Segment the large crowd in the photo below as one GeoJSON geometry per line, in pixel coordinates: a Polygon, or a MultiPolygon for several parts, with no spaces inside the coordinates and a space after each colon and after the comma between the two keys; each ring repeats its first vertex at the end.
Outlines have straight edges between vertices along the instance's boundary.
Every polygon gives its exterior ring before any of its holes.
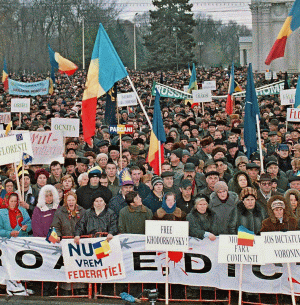
{"type": "MultiPolygon", "coordinates": [[[[155,175],[147,160],[151,130],[140,106],[120,109],[117,114],[119,124],[133,124],[134,132],[121,138],[111,135],[105,121],[105,96],[98,99],[95,134],[90,145],[84,141],[82,126],[78,138],[66,138],[64,165],[55,160],[50,164],[27,165],[16,174],[12,163],[1,167],[0,236],[4,237],[31,236],[46,237],[50,227],[54,227],[60,240],[66,236],[74,236],[74,243],[80,243],[80,236],[106,232],[109,241],[118,233],[145,234],[145,220],[188,220],[190,236],[214,241],[219,234],[237,234],[238,227],[242,225],[257,234],[263,231],[278,231],[297,230],[300,218],[300,123],[286,124],[286,107],[281,105],[279,95],[259,97],[261,138],[263,154],[263,161],[258,151],[248,157],[243,137],[244,98],[236,98],[233,114],[229,116],[225,111],[226,99],[217,99],[205,104],[204,113],[200,105],[192,107],[183,100],[161,98],[160,102],[166,138],[164,145],[164,161],[161,167],[162,175],[155,175]],[[24,191],[24,197],[17,191],[17,180],[24,191]]],[[[31,113],[22,115],[20,126],[18,113],[12,117],[13,129],[36,131],[51,131],[51,118],[81,118],[81,102],[85,84],[86,72],[78,71],[70,80],[62,75],[56,75],[56,86],[52,95],[32,97],[31,102],[31,113]]],[[[188,70],[177,72],[129,72],[148,115],[152,120],[154,99],[151,95],[153,81],[162,82],[168,86],[182,90],[189,81],[188,70]]],[[[221,96],[227,94],[229,78],[227,69],[212,68],[208,70],[197,69],[197,80],[199,85],[206,80],[216,80],[217,88],[212,95],[221,96]]],[[[9,112],[11,96],[0,88],[0,112],[9,112]]],[[[13,73],[10,78],[27,82],[43,80],[45,76],[32,74],[18,76],[13,73]]],[[[235,70],[235,79],[242,88],[246,87],[246,66],[235,70]]],[[[255,73],[254,81],[257,87],[268,84],[264,74],[255,73]]],[[[133,91],[126,79],[118,83],[118,92],[128,92],[133,91]]],[[[290,86],[295,87],[298,76],[290,75],[290,86]]],[[[47,285],[46,294],[53,294],[53,285],[47,285]]],[[[278,79],[284,79],[284,73],[278,73],[278,79]]],[[[70,285],[65,284],[64,289],[70,291],[70,285]]],[[[79,290],[84,287],[77,283],[79,290]]]]}

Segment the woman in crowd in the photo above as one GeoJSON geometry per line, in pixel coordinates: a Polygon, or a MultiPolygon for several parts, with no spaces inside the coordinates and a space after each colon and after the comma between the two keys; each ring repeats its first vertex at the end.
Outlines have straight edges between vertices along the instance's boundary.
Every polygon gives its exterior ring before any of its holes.
{"type": "Polygon", "coordinates": [[[50,227],[53,220],[54,215],[59,206],[59,196],[57,190],[54,186],[50,185],[46,185],[40,190],[38,198],[38,202],[33,212],[32,219],[32,224],[33,236],[38,237],[46,237],[48,233],[50,227]]]}
{"type": "Polygon", "coordinates": [[[216,216],[214,212],[211,211],[208,207],[208,203],[206,198],[196,197],[194,206],[191,211],[186,218],[189,223],[189,236],[194,237],[201,239],[208,238],[212,241],[216,240],[216,235],[218,235],[217,230],[216,216]]]}
{"type": "Polygon", "coordinates": [[[108,162],[108,158],[107,154],[103,153],[101,153],[97,155],[96,159],[96,163],[98,164],[95,164],[100,166],[102,170],[105,170],[105,168],[108,162]]]}
{"type": "Polygon", "coordinates": [[[40,169],[35,172],[35,179],[36,183],[34,187],[37,191],[40,191],[42,187],[44,187],[47,183],[47,181],[49,177],[49,173],[44,169],[40,169]]]}
{"type": "Polygon", "coordinates": [[[115,213],[109,208],[104,200],[99,194],[95,194],[93,200],[93,207],[87,210],[83,217],[77,223],[75,227],[75,235],[74,242],[79,245],[80,240],[80,236],[83,235],[95,234],[98,232],[104,232],[108,233],[107,238],[108,241],[112,239],[114,234],[115,236],[118,232],[117,223],[117,217],[115,213]]]}
{"type": "Polygon", "coordinates": [[[246,187],[241,191],[240,196],[240,201],[237,205],[232,211],[230,216],[228,228],[228,234],[237,234],[239,226],[243,226],[249,230],[254,232],[254,234],[259,234],[261,228],[262,222],[267,216],[264,208],[261,207],[257,201],[256,203],[257,197],[257,192],[254,188],[246,187]]]}
{"type": "Polygon", "coordinates": [[[8,193],[14,192],[15,186],[13,180],[12,180],[8,178],[5,181],[4,179],[3,188],[1,191],[0,198],[3,199],[4,199],[5,195],[8,193]]]}
{"type": "Polygon", "coordinates": [[[290,189],[285,192],[284,196],[288,204],[290,204],[291,207],[294,215],[299,222],[300,219],[300,204],[299,206],[300,198],[300,193],[298,190],[294,189],[290,189]]]}
{"type": "Polygon", "coordinates": [[[63,176],[61,180],[62,186],[63,184],[63,189],[64,195],[69,192],[72,191],[74,192],[75,191],[74,187],[75,189],[75,184],[74,179],[71,175],[67,174],[63,176]]]}
{"type": "Polygon", "coordinates": [[[84,186],[86,186],[88,183],[89,182],[88,173],[84,172],[85,173],[80,174],[77,180],[78,180],[79,187],[84,186]]]}
{"type": "Polygon", "coordinates": [[[298,226],[296,218],[293,215],[292,210],[290,206],[284,197],[280,195],[275,195],[270,198],[267,204],[268,212],[269,217],[262,222],[261,232],[282,231],[291,231],[298,230],[298,226]]]}
{"type": "MultiPolygon", "coordinates": [[[[85,210],[77,204],[77,197],[75,193],[70,191],[64,195],[64,205],[59,209],[55,212],[53,220],[51,226],[55,228],[58,236],[58,243],[62,238],[64,236],[74,236],[76,223],[81,219],[85,212],[85,210]]],[[[63,291],[62,292],[63,295],[70,295],[73,288],[75,294],[81,294],[86,292],[80,289],[84,289],[86,285],[81,283],[73,283],[73,287],[70,283],[60,283],[60,287],[63,291]]]]}
{"type": "Polygon", "coordinates": [[[169,192],[167,193],[166,193],[162,201],[162,206],[155,213],[153,217],[153,220],[166,220],[179,221],[186,220],[186,213],[176,206],[176,199],[175,201],[176,196],[173,192],[169,192]]]}
{"type": "Polygon", "coordinates": [[[25,208],[19,206],[18,194],[14,193],[8,193],[4,199],[6,204],[4,208],[0,209],[0,236],[9,238],[12,237],[18,237],[16,236],[23,237],[28,236],[28,234],[31,230],[31,221],[29,216],[25,208]]]}
{"type": "Polygon", "coordinates": [[[236,193],[239,196],[242,190],[243,189],[247,187],[252,187],[252,184],[250,178],[246,172],[237,172],[233,177],[231,183],[229,181],[229,190],[236,193]]]}

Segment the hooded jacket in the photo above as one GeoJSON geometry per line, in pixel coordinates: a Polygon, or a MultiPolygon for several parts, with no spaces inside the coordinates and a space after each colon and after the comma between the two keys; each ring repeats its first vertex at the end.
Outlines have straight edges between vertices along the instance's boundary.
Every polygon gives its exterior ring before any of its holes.
{"type": "Polygon", "coordinates": [[[290,189],[285,192],[284,196],[288,204],[290,205],[290,196],[291,194],[295,195],[297,202],[298,202],[297,207],[295,212],[293,212],[294,215],[299,222],[300,218],[300,192],[298,190],[294,189],[290,189]]]}
{"type": "Polygon", "coordinates": [[[237,171],[239,172],[235,173],[231,181],[229,182],[228,187],[230,191],[234,192],[238,195],[239,195],[242,189],[239,185],[238,182],[238,178],[240,175],[244,175],[246,177],[247,181],[247,186],[249,187],[253,187],[251,180],[247,173],[245,172],[237,171]]]}
{"type": "Polygon", "coordinates": [[[276,195],[272,197],[271,197],[269,201],[268,200],[267,208],[269,217],[262,222],[262,225],[261,232],[284,231],[291,231],[298,230],[298,226],[296,218],[293,215],[292,210],[289,204],[282,195],[276,195]],[[280,200],[284,202],[285,203],[285,207],[283,215],[282,224],[275,216],[273,211],[271,207],[272,203],[276,200],[280,200]]]}

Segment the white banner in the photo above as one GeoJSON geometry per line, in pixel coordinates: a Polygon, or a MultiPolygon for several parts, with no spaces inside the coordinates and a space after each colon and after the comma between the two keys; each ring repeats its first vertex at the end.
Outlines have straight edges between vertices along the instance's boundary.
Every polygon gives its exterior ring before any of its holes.
{"type": "Polygon", "coordinates": [[[134,92],[131,92],[127,93],[117,94],[117,99],[118,107],[129,106],[133,106],[137,105],[137,98],[134,92]]]}
{"type": "Polygon", "coordinates": [[[280,91],[280,95],[281,105],[293,105],[295,103],[295,99],[296,89],[287,89],[289,90],[284,90],[280,91]]]}
{"type": "Polygon", "coordinates": [[[255,236],[254,245],[253,247],[247,246],[242,246],[237,244],[238,239],[237,235],[220,235],[219,240],[218,263],[235,264],[258,264],[263,265],[265,262],[262,249],[261,248],[262,243],[260,236],[255,236]]]}
{"type": "Polygon", "coordinates": [[[51,121],[51,131],[54,132],[60,132],[62,133],[64,137],[79,137],[79,119],[74,119],[56,118],[52,118],[51,121]]]}
{"type": "MultiPolygon", "coordinates": [[[[0,237],[0,284],[4,279],[21,280],[67,282],[62,256],[61,244],[52,245],[46,242],[44,238],[6,238],[0,237]]],[[[218,239],[212,242],[208,239],[202,240],[189,238],[189,249],[186,253],[178,252],[169,252],[169,280],[171,284],[182,284],[198,286],[216,287],[222,289],[238,290],[239,284],[239,265],[218,264],[218,239]]],[[[119,236],[126,275],[124,279],[112,282],[135,283],[165,283],[165,278],[164,268],[165,264],[165,254],[159,251],[145,251],[145,235],[140,235],[123,234],[119,236]]],[[[264,266],[256,265],[245,265],[243,271],[242,291],[257,293],[277,293],[290,294],[290,289],[286,264],[269,264],[264,266]]],[[[300,295],[300,265],[291,263],[292,275],[295,280],[294,287],[296,294],[300,295]]],[[[90,279],[91,284],[94,279],[90,279]]]]}
{"type": "Polygon", "coordinates": [[[300,108],[287,108],[287,121],[298,122],[300,122],[300,108]]]}
{"type": "Polygon", "coordinates": [[[205,89],[201,90],[192,90],[193,98],[194,103],[198,103],[211,102],[212,100],[211,90],[205,89]]]}
{"type": "Polygon", "coordinates": [[[31,140],[33,153],[34,157],[32,163],[33,164],[51,164],[52,161],[57,161],[64,164],[64,156],[63,158],[64,151],[63,138],[62,133],[58,132],[53,133],[52,131],[46,132],[38,132],[30,132],[30,136],[31,140]]]}
{"type": "Polygon", "coordinates": [[[216,82],[215,80],[213,81],[204,81],[202,84],[202,89],[208,89],[212,91],[216,90],[216,82]]]}
{"type": "Polygon", "coordinates": [[[31,146],[30,136],[28,132],[26,133],[17,133],[13,135],[5,137],[0,138],[0,165],[4,165],[16,162],[17,163],[19,163],[22,157],[23,153],[24,152],[30,155],[31,156],[33,156],[32,145],[31,146]]]}
{"type": "Polygon", "coordinates": [[[30,111],[30,98],[12,98],[11,101],[11,112],[16,113],[29,113],[30,111]]]}
{"type": "Polygon", "coordinates": [[[179,222],[175,221],[164,221],[150,220],[146,220],[146,225],[145,230],[146,240],[145,249],[148,250],[173,251],[188,251],[188,245],[189,221],[183,221],[179,222]]]}
{"type": "Polygon", "coordinates": [[[105,242],[105,238],[80,239],[80,245],[76,245],[71,239],[61,241],[64,260],[66,277],[69,282],[99,282],[116,281],[126,277],[125,270],[120,243],[118,236],[115,236],[109,243],[105,242]],[[109,249],[107,252],[107,246],[108,245],[109,249]]]}
{"type": "Polygon", "coordinates": [[[0,112],[0,123],[3,124],[8,124],[11,120],[11,113],[9,112],[0,112]]]}
{"type": "Polygon", "coordinates": [[[272,78],[272,72],[265,72],[265,80],[271,80],[272,78]]]}

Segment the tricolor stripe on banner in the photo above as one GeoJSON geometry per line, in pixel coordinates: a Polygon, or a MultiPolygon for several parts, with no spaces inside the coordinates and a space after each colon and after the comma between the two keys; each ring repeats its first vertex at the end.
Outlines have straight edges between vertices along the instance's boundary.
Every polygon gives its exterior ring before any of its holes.
{"type": "Polygon", "coordinates": [[[254,232],[249,230],[243,226],[239,226],[238,231],[238,245],[251,246],[253,246],[254,242],[254,232]]]}

